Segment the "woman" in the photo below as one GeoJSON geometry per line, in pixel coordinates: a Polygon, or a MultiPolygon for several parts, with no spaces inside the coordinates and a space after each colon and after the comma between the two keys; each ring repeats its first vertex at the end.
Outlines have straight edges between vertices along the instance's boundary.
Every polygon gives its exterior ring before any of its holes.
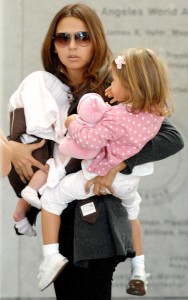
{"type": "MultiPolygon", "coordinates": [[[[60,252],[69,259],[69,263],[55,281],[55,289],[57,300],[67,299],[76,300],[82,299],[93,300],[103,299],[104,300],[111,300],[111,288],[113,273],[119,262],[134,254],[131,248],[131,233],[126,211],[122,207],[119,199],[105,193],[106,188],[113,192],[112,183],[116,174],[119,170],[129,175],[135,165],[162,159],[174,154],[183,148],[183,141],[177,130],[165,120],[158,135],[144,147],[141,152],[127,161],[122,163],[111,171],[104,177],[98,176],[87,183],[87,191],[94,183],[94,191],[96,195],[90,199],[79,202],[75,201],[71,203],[61,216],[62,224],[59,235],[60,252]],[[82,203],[93,202],[94,213],[83,216],[79,204],[82,203]]],[[[108,47],[101,22],[95,12],[84,4],[72,4],[66,6],[58,12],[52,21],[44,41],[42,51],[42,58],[44,69],[54,75],[71,88],[74,98],[69,110],[69,114],[75,113],[80,97],[87,92],[95,92],[104,97],[105,90],[110,82],[110,74],[109,63],[111,59],[111,53],[108,47]]],[[[14,151],[13,163],[21,178],[29,180],[33,173],[31,166],[44,167],[31,156],[34,145],[26,145],[10,142],[14,151]]],[[[71,160],[67,167],[67,173],[71,173],[80,169],[80,160],[71,160]]]]}

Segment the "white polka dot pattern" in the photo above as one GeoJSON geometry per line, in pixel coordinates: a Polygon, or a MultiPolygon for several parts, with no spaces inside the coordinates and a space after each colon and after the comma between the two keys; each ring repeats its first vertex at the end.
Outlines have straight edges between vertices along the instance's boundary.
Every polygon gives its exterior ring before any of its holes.
{"type": "Polygon", "coordinates": [[[103,176],[112,168],[121,162],[134,155],[140,151],[146,143],[154,137],[159,130],[163,120],[163,117],[147,112],[143,112],[136,114],[131,113],[127,110],[127,106],[120,104],[121,105],[111,106],[104,114],[103,118],[97,123],[92,125],[87,123],[79,122],[79,119],[72,122],[69,127],[68,132],[71,138],[80,146],[89,150],[97,149],[101,149],[96,157],[90,165],[88,170],[103,176]]]}

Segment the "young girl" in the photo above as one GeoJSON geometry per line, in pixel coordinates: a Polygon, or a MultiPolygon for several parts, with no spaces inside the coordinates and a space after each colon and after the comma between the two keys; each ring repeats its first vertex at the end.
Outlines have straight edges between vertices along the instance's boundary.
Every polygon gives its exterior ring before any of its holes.
{"type": "MultiPolygon", "coordinates": [[[[82,161],[82,171],[68,175],[62,179],[59,185],[52,189],[47,188],[42,196],[42,221],[45,258],[40,267],[39,280],[39,287],[42,291],[50,284],[67,263],[67,259],[58,253],[58,234],[60,223],[60,215],[67,206],[67,204],[75,199],[84,199],[94,195],[93,191],[85,193],[85,185],[87,181],[97,175],[104,176],[108,171],[121,162],[140,151],[145,144],[157,134],[165,116],[170,116],[173,108],[169,96],[169,89],[168,78],[165,65],[159,57],[152,50],[144,48],[131,48],[124,52],[122,56],[118,56],[112,63],[112,76],[113,80],[110,88],[105,91],[109,97],[114,96],[110,103],[117,103],[118,105],[111,106],[105,103],[99,95],[93,93],[84,95],[80,100],[78,107],[78,115],[72,115],[68,117],[65,123],[68,128],[68,137],[60,145],[60,149],[63,154],[82,159],[88,158],[82,161]]],[[[142,251],[142,241],[140,224],[138,219],[139,207],[141,200],[137,190],[140,176],[151,174],[153,165],[149,164],[135,167],[131,176],[118,173],[113,183],[114,195],[122,200],[122,204],[126,207],[132,227],[133,245],[136,255],[131,261],[132,270],[127,292],[134,295],[144,295],[147,288],[146,284],[147,274],[145,273],[144,258],[142,251]]],[[[96,208],[91,206],[86,208],[92,211],[96,208]]],[[[110,191],[103,191],[104,195],[110,191]]],[[[83,206],[83,215],[86,210],[83,206]]]]}

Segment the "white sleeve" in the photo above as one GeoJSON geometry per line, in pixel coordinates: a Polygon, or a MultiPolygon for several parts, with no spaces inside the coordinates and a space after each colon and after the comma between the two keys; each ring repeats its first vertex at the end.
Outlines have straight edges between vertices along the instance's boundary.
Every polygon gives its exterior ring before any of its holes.
{"type": "Polygon", "coordinates": [[[23,107],[24,109],[26,121],[27,133],[31,135],[35,135],[42,138],[49,139],[53,140],[58,142],[66,132],[66,129],[64,125],[65,118],[66,118],[71,99],[70,89],[52,74],[45,71],[37,71],[32,73],[24,79],[16,91],[10,99],[9,111],[19,107],[23,107]]]}

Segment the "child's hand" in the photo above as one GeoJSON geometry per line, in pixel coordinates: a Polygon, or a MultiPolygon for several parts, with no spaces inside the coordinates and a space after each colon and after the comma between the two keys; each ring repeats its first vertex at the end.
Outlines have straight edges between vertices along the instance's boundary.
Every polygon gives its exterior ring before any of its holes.
{"type": "Polygon", "coordinates": [[[65,127],[68,128],[71,122],[75,120],[77,116],[77,114],[73,114],[69,116],[68,116],[65,121],[65,127]]]}
{"type": "Polygon", "coordinates": [[[105,90],[105,96],[107,96],[109,98],[113,98],[113,94],[111,88],[111,86],[109,87],[105,90]]]}
{"type": "Polygon", "coordinates": [[[117,102],[118,101],[114,98],[112,99],[111,99],[109,103],[112,104],[117,102]]]}

